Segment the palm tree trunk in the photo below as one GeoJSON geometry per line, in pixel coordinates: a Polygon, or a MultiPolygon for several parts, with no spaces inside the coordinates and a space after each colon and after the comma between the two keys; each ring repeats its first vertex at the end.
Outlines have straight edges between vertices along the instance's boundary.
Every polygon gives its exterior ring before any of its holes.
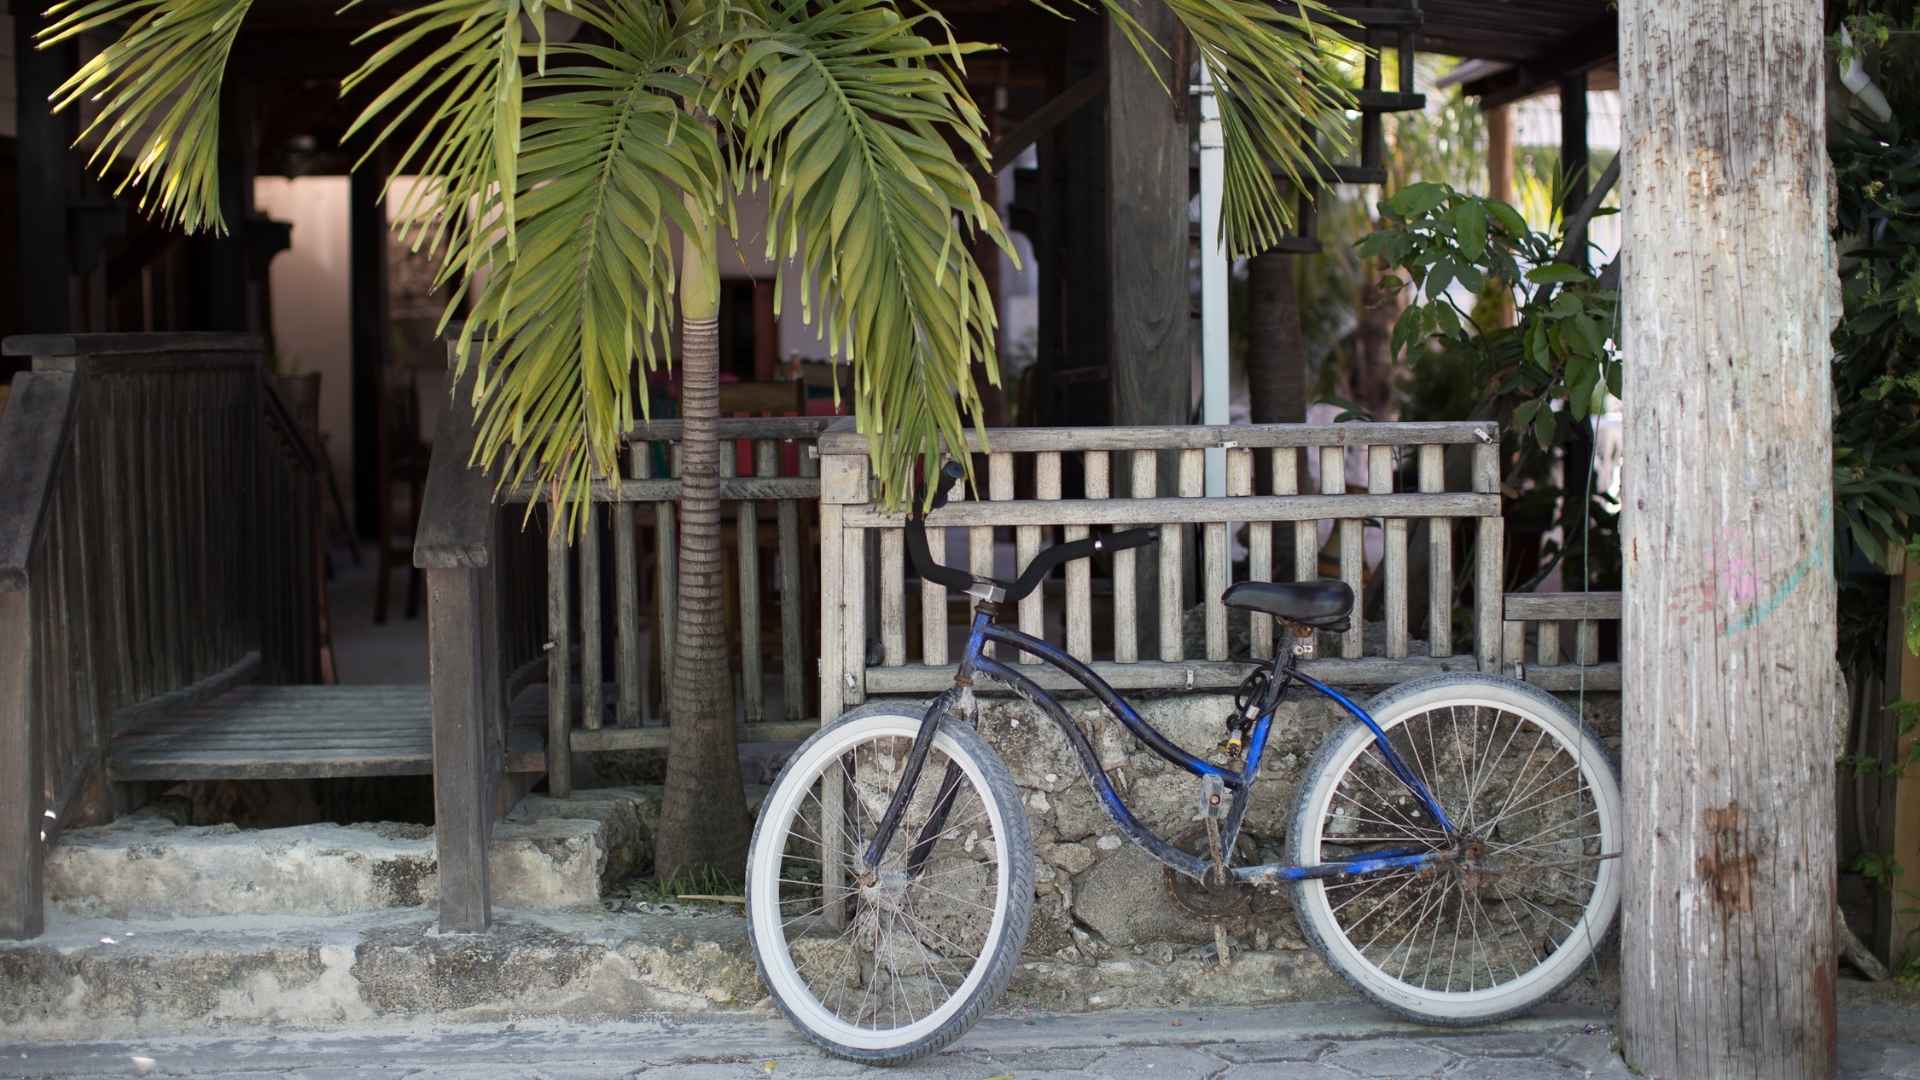
{"type": "Polygon", "coordinates": [[[704,226],[703,235],[684,238],[681,291],[682,339],[682,481],[677,623],[662,630],[674,635],[671,727],[664,799],[654,851],[656,876],[663,881],[709,869],[734,877],[743,870],[748,832],[737,746],[731,666],[726,637],[724,567],[719,490],[722,445],[718,437],[718,269],[714,258],[716,229],[701,209],[689,200],[689,209],[704,226]]]}

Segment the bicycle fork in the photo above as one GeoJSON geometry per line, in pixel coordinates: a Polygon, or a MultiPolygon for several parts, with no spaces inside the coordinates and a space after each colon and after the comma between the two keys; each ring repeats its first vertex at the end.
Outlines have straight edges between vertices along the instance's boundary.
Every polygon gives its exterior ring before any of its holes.
{"type": "MultiPolygon", "coordinates": [[[[908,756],[902,779],[860,860],[863,874],[875,873],[905,811],[912,800],[940,724],[949,712],[957,710],[970,717],[975,707],[972,691],[975,663],[984,646],[986,629],[995,613],[989,603],[981,603],[976,609],[966,648],[956,674],[954,687],[938,697],[927,711],[908,756]]],[[[963,772],[957,761],[948,761],[930,815],[917,834],[908,854],[906,871],[911,878],[920,874],[957,798],[963,772]]]]}

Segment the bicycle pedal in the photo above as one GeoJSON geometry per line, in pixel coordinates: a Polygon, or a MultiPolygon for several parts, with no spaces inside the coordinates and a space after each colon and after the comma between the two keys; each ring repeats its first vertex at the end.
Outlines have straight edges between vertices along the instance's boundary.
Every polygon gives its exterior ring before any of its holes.
{"type": "Polygon", "coordinates": [[[1197,819],[1223,819],[1227,816],[1229,807],[1224,779],[1217,775],[1206,775],[1201,778],[1197,819]]]}

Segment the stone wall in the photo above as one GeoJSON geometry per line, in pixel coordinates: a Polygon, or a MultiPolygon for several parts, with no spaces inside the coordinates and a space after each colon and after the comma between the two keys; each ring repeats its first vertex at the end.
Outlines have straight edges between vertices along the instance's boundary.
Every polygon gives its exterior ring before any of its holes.
{"type": "MultiPolygon", "coordinates": [[[[1001,754],[1023,794],[1036,848],[1037,902],[1027,948],[1030,974],[1051,970],[1057,980],[1069,978],[1063,964],[1098,968],[1176,964],[1213,957],[1215,920],[1183,909],[1169,891],[1167,871],[1145,851],[1125,842],[1101,806],[1065,736],[1038,710],[1010,697],[982,696],[980,727],[989,742],[1001,754]]],[[[1140,820],[1187,851],[1201,850],[1205,836],[1196,817],[1199,781],[1144,748],[1091,697],[1063,699],[1094,746],[1117,789],[1140,820]]],[[[1296,788],[1323,737],[1346,718],[1337,704],[1297,689],[1279,707],[1239,849],[1244,862],[1282,861],[1296,788]]],[[[1264,954],[1259,963],[1306,985],[1324,984],[1331,977],[1307,949],[1283,891],[1248,889],[1234,914],[1222,920],[1235,955],[1264,954]]],[[[1168,694],[1133,699],[1141,714],[1177,744],[1200,754],[1223,738],[1233,699],[1228,694],[1168,694]]],[[[1618,694],[1586,694],[1587,720],[1616,751],[1619,721],[1618,694]]]]}

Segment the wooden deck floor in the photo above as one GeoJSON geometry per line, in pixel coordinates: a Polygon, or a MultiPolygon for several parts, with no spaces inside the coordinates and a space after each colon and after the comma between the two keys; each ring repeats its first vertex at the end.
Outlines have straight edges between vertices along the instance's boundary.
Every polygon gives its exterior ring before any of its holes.
{"type": "MultiPolygon", "coordinates": [[[[289,686],[241,685],[203,703],[179,707],[139,720],[113,738],[110,772],[115,780],[306,779],[360,776],[426,775],[432,773],[431,704],[427,686],[289,686]]],[[[542,724],[519,721],[510,730],[509,771],[544,770],[542,724]]]]}

